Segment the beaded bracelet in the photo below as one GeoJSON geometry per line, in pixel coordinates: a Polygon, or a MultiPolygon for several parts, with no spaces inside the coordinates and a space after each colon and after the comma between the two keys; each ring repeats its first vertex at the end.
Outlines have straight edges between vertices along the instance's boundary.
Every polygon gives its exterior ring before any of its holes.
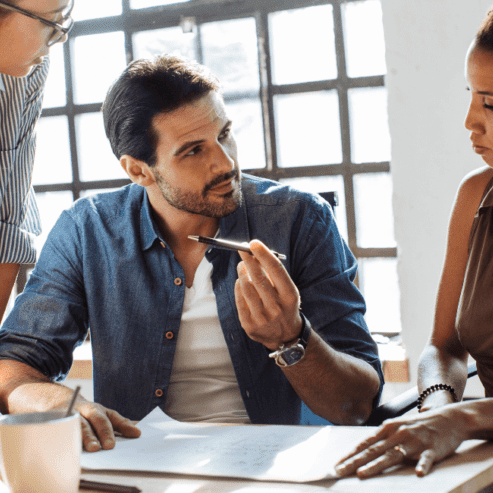
{"type": "Polygon", "coordinates": [[[418,411],[421,411],[422,404],[425,398],[432,393],[439,390],[445,390],[451,393],[455,402],[458,402],[458,399],[456,395],[455,391],[453,387],[447,384],[440,383],[440,384],[433,385],[425,389],[419,396],[417,402],[417,407],[418,411]]]}

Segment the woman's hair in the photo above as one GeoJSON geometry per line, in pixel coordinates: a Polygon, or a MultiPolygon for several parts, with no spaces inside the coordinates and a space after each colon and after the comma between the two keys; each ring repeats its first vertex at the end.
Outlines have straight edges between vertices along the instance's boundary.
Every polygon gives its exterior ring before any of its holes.
{"type": "Polygon", "coordinates": [[[493,51],[493,9],[491,9],[486,16],[476,34],[475,39],[476,43],[476,47],[481,48],[488,51],[493,51]]]}
{"type": "Polygon", "coordinates": [[[185,104],[193,102],[212,91],[220,92],[219,82],[205,67],[194,62],[176,56],[162,55],[150,60],[136,60],[129,65],[109,90],[102,108],[106,134],[110,142],[113,152],[118,159],[127,154],[152,166],[156,163],[155,151],[157,139],[152,126],[152,120],[156,115],[170,112],[185,104]]]}

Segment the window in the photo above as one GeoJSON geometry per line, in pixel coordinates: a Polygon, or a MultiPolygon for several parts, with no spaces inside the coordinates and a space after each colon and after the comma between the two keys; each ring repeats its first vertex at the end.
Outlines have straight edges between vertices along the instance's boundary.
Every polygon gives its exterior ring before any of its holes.
{"type": "Polygon", "coordinates": [[[387,94],[384,82],[386,68],[381,6],[379,0],[211,0],[168,1],[162,0],[86,0],[77,2],[74,11],[75,25],[69,41],[52,49],[52,63],[39,130],[39,146],[36,158],[34,183],[41,207],[45,235],[58,215],[71,201],[95,191],[110,190],[129,183],[111,150],[104,132],[100,107],[110,84],[131,60],[164,52],[185,55],[207,65],[220,79],[238,143],[241,168],[253,174],[281,181],[311,192],[338,191],[340,202],[335,214],[342,234],[360,262],[358,283],[368,302],[368,323],[372,332],[395,333],[400,331],[400,322],[396,262],[397,252],[393,231],[390,168],[390,140],[387,117],[387,94]]]}

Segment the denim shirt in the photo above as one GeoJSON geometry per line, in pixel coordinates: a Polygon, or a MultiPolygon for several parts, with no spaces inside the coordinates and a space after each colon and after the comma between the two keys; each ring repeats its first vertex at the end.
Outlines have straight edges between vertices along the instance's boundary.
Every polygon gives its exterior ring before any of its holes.
{"type": "MultiPolygon", "coordinates": [[[[81,199],[62,214],[49,236],[24,292],[19,296],[0,333],[0,357],[26,362],[55,381],[63,379],[71,367],[73,349],[82,343],[90,327],[93,356],[94,400],[133,420],[140,420],[157,406],[164,408],[181,318],[185,291],[184,271],[159,232],[145,189],[133,184],[116,191],[81,199]]],[[[355,259],[339,234],[330,206],[317,196],[300,192],[275,182],[244,175],[242,181],[243,201],[236,211],[220,220],[218,237],[237,241],[262,240],[269,248],[287,255],[284,265],[300,291],[302,312],[321,337],[335,349],[367,361],[377,372],[384,383],[376,346],[364,322],[365,302],[353,282],[357,269],[355,259]]],[[[241,327],[235,303],[234,286],[237,276],[238,253],[211,248],[206,253],[206,259],[213,264],[212,280],[221,325],[244,403],[252,424],[296,424],[300,422],[301,401],[280,368],[268,357],[269,349],[250,339],[241,327]]]]}

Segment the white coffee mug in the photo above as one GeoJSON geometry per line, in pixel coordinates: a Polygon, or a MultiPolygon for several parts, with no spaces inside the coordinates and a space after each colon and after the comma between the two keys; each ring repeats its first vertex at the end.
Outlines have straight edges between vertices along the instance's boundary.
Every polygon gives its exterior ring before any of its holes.
{"type": "Polygon", "coordinates": [[[47,412],[5,415],[0,418],[0,470],[3,481],[12,493],[75,493],[79,492],[81,439],[80,415],[76,412],[65,418],[66,411],[49,411],[47,412]]]}

